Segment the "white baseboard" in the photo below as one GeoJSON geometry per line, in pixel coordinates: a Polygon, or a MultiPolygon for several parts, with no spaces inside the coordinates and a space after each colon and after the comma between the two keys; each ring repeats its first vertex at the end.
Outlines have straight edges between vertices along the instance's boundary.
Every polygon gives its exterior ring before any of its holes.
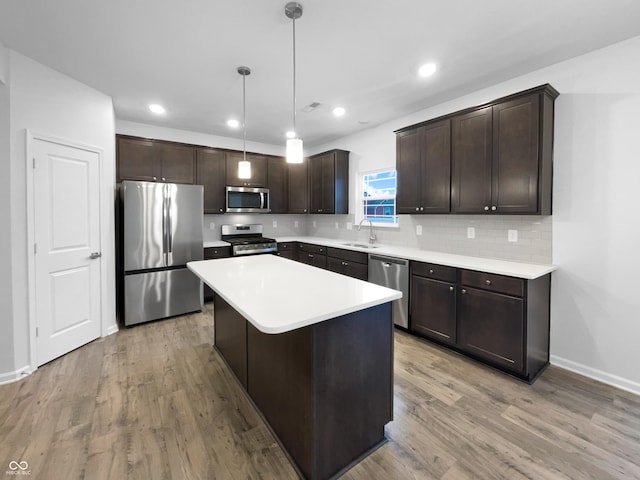
{"type": "Polygon", "coordinates": [[[106,330],[106,335],[104,336],[109,336],[119,331],[118,325],[117,324],[113,324],[109,326],[108,326],[106,330]]]}
{"type": "Polygon", "coordinates": [[[550,362],[551,364],[593,379],[635,394],[640,395],[640,383],[636,382],[596,369],[553,355],[550,355],[550,362]]]}
{"type": "Polygon", "coordinates": [[[24,378],[32,373],[29,365],[15,371],[0,374],[0,385],[11,383],[20,380],[24,378]]]}

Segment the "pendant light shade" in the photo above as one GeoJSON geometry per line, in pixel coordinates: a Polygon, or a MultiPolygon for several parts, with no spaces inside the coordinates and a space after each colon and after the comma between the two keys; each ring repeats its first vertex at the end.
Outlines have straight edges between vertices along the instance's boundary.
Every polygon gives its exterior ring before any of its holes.
{"type": "Polygon", "coordinates": [[[243,77],[243,121],[242,125],[243,129],[243,160],[238,163],[238,178],[243,179],[251,179],[251,162],[247,160],[246,155],[246,84],[246,76],[250,74],[251,72],[250,68],[245,66],[241,66],[237,68],[237,72],[243,77]]]}
{"type": "Polygon", "coordinates": [[[303,141],[298,138],[292,138],[287,140],[286,147],[286,159],[287,163],[303,163],[303,141]]]}
{"type": "Polygon", "coordinates": [[[285,5],[285,15],[292,20],[293,26],[293,130],[295,137],[287,139],[286,148],[286,159],[287,163],[303,163],[303,141],[298,137],[296,129],[296,53],[295,30],[295,21],[302,16],[302,5],[296,2],[290,2],[285,5]]]}

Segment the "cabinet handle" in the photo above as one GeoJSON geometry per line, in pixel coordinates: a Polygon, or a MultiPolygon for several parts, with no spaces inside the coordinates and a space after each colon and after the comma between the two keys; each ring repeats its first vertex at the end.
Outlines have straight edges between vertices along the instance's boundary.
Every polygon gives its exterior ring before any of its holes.
{"type": "Polygon", "coordinates": [[[155,181],[158,179],[156,178],[158,177],[154,176],[151,178],[155,181]]]}
{"type": "Polygon", "coordinates": [[[164,177],[162,177],[162,181],[166,181],[166,178],[164,177]]]}
{"type": "Polygon", "coordinates": [[[314,258],[314,255],[312,254],[308,254],[308,258],[314,258]]]}
{"type": "Polygon", "coordinates": [[[425,209],[422,207],[420,207],[420,211],[423,211],[425,209]]]}
{"type": "Polygon", "coordinates": [[[221,212],[223,212],[223,209],[221,208],[218,210],[221,212]]]}
{"type": "Polygon", "coordinates": [[[318,209],[318,212],[322,212],[324,210],[322,209],[318,209]]]}
{"type": "Polygon", "coordinates": [[[306,213],[307,211],[307,209],[303,209],[303,212],[306,213]]]}
{"type": "Polygon", "coordinates": [[[489,207],[488,206],[484,206],[484,210],[487,211],[489,210],[489,207]]]}
{"type": "Polygon", "coordinates": [[[497,209],[497,207],[496,206],[492,206],[491,209],[492,211],[496,211],[497,209]]]}
{"type": "Polygon", "coordinates": [[[486,281],[485,279],[485,284],[487,285],[491,285],[491,281],[487,279],[486,281]]]}
{"type": "Polygon", "coordinates": [[[323,252],[323,249],[321,248],[318,250],[321,252],[323,252]]]}
{"type": "Polygon", "coordinates": [[[432,270],[431,268],[429,271],[430,274],[433,274],[434,272],[433,268],[432,270]]]}
{"type": "Polygon", "coordinates": [[[452,293],[454,291],[454,287],[452,286],[450,286],[449,289],[452,293]]]}
{"type": "Polygon", "coordinates": [[[417,208],[414,210],[419,211],[419,207],[415,207],[417,208]]]}
{"type": "Polygon", "coordinates": [[[214,254],[218,254],[218,251],[216,250],[214,250],[214,254]]]}
{"type": "Polygon", "coordinates": [[[348,262],[342,262],[343,267],[344,266],[348,266],[349,265],[348,262]]]}
{"type": "Polygon", "coordinates": [[[467,293],[466,289],[462,289],[462,294],[466,294],[467,293]]]}

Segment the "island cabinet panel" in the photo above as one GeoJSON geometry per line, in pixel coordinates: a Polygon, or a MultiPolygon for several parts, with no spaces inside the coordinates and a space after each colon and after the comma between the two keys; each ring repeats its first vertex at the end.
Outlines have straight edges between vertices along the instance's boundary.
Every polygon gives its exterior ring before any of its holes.
{"type": "Polygon", "coordinates": [[[215,322],[214,323],[214,338],[215,346],[225,360],[227,364],[244,388],[247,389],[247,323],[244,317],[239,313],[221,297],[214,293],[215,322]]]}
{"type": "Polygon", "coordinates": [[[264,334],[250,324],[247,328],[248,378],[247,391],[304,478],[313,479],[334,478],[371,450],[384,441],[384,425],[393,419],[393,327],[391,319],[391,304],[387,303],[281,334],[273,335],[264,334]]]}
{"type": "Polygon", "coordinates": [[[207,148],[196,148],[197,184],[203,185],[204,190],[203,199],[204,214],[215,214],[224,213],[226,209],[226,199],[225,195],[226,179],[226,157],[224,151],[207,148]]]}

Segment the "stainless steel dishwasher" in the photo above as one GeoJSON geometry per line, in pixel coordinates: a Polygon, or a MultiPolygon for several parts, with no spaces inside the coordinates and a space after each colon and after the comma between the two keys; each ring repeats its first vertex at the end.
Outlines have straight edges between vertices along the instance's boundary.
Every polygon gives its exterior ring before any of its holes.
{"type": "Polygon", "coordinates": [[[408,328],[409,312],[408,313],[409,299],[409,262],[408,260],[382,256],[374,254],[369,254],[368,261],[368,281],[386,287],[401,291],[403,295],[401,299],[393,301],[392,312],[394,324],[404,328],[408,328]]]}

